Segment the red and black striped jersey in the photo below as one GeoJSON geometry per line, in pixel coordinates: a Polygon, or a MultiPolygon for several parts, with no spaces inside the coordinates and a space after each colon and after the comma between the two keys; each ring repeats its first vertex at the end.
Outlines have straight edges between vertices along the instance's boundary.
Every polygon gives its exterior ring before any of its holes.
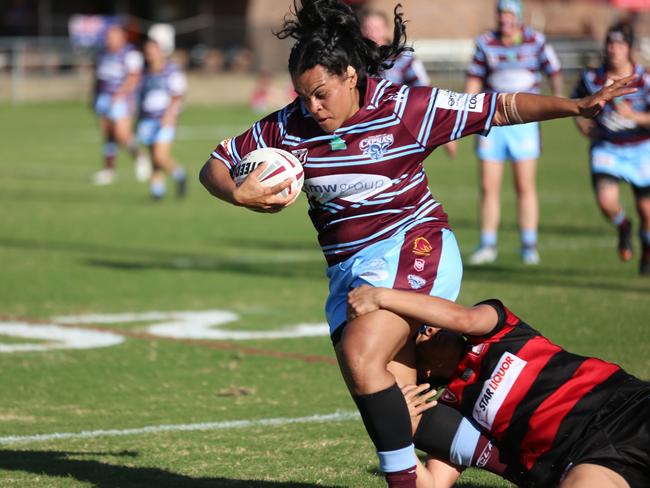
{"type": "Polygon", "coordinates": [[[507,452],[518,453],[518,461],[536,486],[543,486],[559,477],[566,464],[566,454],[587,426],[590,419],[629,375],[616,365],[602,360],[570,353],[553,343],[516,316],[498,300],[489,300],[484,303],[494,307],[499,316],[498,324],[492,332],[484,337],[468,336],[466,351],[440,400],[459,410],[467,417],[473,419],[492,435],[507,452]]]}

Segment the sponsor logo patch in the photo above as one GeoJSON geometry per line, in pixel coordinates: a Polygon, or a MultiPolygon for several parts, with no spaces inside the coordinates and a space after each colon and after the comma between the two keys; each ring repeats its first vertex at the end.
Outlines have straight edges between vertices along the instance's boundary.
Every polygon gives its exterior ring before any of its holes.
{"type": "Polygon", "coordinates": [[[436,98],[435,107],[436,107],[448,110],[466,110],[470,112],[483,112],[484,94],[471,94],[459,93],[446,90],[439,90],[438,94],[436,98]]]}
{"type": "Polygon", "coordinates": [[[343,199],[350,202],[358,202],[381,192],[391,186],[391,179],[382,175],[363,174],[349,173],[351,174],[330,175],[310,178],[305,181],[303,189],[309,197],[321,203],[325,203],[337,198],[343,199]]]}
{"type": "Polygon", "coordinates": [[[363,153],[369,156],[374,160],[377,160],[382,158],[387,150],[394,142],[394,136],[391,134],[381,134],[383,135],[372,136],[364,139],[358,144],[363,153]]]}
{"type": "Polygon", "coordinates": [[[491,441],[488,441],[488,442],[484,448],[476,462],[476,467],[480,468],[485,466],[489,460],[492,452],[493,446],[491,441]]]}
{"type": "Polygon", "coordinates": [[[456,396],[448,389],[445,389],[442,394],[439,400],[449,403],[455,403],[458,401],[456,396]]]}
{"type": "Polygon", "coordinates": [[[505,352],[500,358],[490,376],[483,384],[483,388],[474,406],[472,415],[477,422],[487,429],[491,429],[494,421],[508,394],[528,362],[509,352],[505,352]]]}
{"type": "Polygon", "coordinates": [[[429,256],[433,249],[429,241],[424,237],[418,237],[414,240],[412,252],[416,255],[421,256],[429,256]]]}
{"type": "Polygon", "coordinates": [[[425,279],[417,275],[411,274],[410,273],[407,277],[409,284],[412,289],[419,289],[423,287],[426,283],[425,279]]]}
{"type": "Polygon", "coordinates": [[[414,262],[414,269],[419,272],[423,271],[425,267],[425,260],[420,258],[416,258],[414,262]]]}

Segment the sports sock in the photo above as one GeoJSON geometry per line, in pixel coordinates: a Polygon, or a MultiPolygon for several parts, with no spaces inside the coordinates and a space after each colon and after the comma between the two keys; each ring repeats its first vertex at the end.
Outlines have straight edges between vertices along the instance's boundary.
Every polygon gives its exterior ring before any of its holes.
{"type": "Polygon", "coordinates": [[[509,466],[501,457],[500,450],[469,420],[458,411],[444,404],[438,404],[437,406],[423,413],[414,437],[416,447],[439,459],[449,460],[454,464],[465,467],[478,467],[503,476],[509,466]]]}
{"type": "Polygon", "coordinates": [[[139,154],[139,147],[137,142],[134,137],[130,142],[128,142],[126,146],[128,150],[132,157],[136,158],[139,154]]]}
{"type": "Polygon", "coordinates": [[[641,229],[639,232],[639,236],[642,244],[644,248],[650,248],[650,230],[645,230],[641,229]]]}
{"type": "Polygon", "coordinates": [[[163,198],[166,193],[166,186],[164,180],[152,180],[150,184],[150,193],[153,198],[158,199],[163,198]]]}
{"type": "Polygon", "coordinates": [[[497,233],[489,231],[482,231],[480,237],[480,247],[497,247],[497,233]]]}
{"type": "Polygon", "coordinates": [[[624,209],[621,209],[615,216],[611,218],[611,222],[615,227],[619,227],[627,221],[626,216],[624,209]]]}
{"type": "Polygon", "coordinates": [[[108,169],[114,169],[114,163],[117,152],[117,144],[114,142],[105,142],[103,148],[103,152],[105,163],[105,167],[108,169]]]}
{"type": "Polygon", "coordinates": [[[536,229],[522,229],[520,232],[520,236],[522,248],[526,249],[535,248],[537,245],[538,234],[536,229]]]}
{"type": "Polygon", "coordinates": [[[177,166],[172,172],[171,175],[174,180],[178,182],[184,180],[186,177],[186,172],[185,168],[181,166],[177,166]]]}
{"type": "Polygon", "coordinates": [[[415,488],[415,470],[416,460],[411,431],[411,421],[405,400],[398,385],[394,384],[387,389],[371,394],[353,396],[367,431],[376,448],[381,470],[385,473],[389,487],[410,488],[415,488]]]}

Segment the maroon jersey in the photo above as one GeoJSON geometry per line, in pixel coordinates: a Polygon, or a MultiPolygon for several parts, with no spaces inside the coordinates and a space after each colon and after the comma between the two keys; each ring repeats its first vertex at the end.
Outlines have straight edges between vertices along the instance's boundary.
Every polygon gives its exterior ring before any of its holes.
{"type": "Polygon", "coordinates": [[[431,196],[422,163],[437,146],[473,133],[487,134],[491,126],[496,104],[497,94],[466,95],[434,88],[398,86],[387,81],[370,78],[367,82],[360,110],[332,134],[323,132],[299,99],[259,121],[243,134],[222,142],[211,155],[220,160],[231,170],[249,151],[263,147],[274,147],[290,151],[302,162],[305,172],[304,190],[308,196],[310,217],[318,233],[319,241],[329,265],[345,260],[364,247],[425,222],[447,226],[447,217],[441,205],[431,196]]]}
{"type": "Polygon", "coordinates": [[[440,401],[459,409],[466,417],[473,419],[491,434],[506,452],[518,453],[518,460],[536,487],[556,483],[567,463],[567,454],[589,424],[591,418],[629,376],[617,365],[599,359],[580,356],[566,351],[554,344],[513,314],[496,299],[485,302],[494,307],[499,316],[498,325],[489,335],[478,337],[467,337],[468,347],[440,401]]]}

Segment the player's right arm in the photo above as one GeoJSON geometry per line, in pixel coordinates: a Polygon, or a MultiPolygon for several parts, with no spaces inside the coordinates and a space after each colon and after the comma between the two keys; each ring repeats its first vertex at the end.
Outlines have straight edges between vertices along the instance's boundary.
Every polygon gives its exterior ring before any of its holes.
{"type": "Polygon", "coordinates": [[[245,207],[254,211],[269,213],[274,213],[280,211],[293,200],[294,195],[283,197],[277,195],[292,184],[290,179],[272,187],[265,187],[258,181],[258,177],[266,167],[266,162],[254,169],[241,185],[237,186],[232,178],[228,169],[221,161],[211,157],[201,169],[199,178],[204,187],[214,196],[233,205],[245,207]]]}
{"type": "Polygon", "coordinates": [[[500,320],[497,312],[491,305],[481,304],[471,307],[467,307],[442,298],[393,289],[374,287],[364,285],[351,291],[348,296],[349,311],[351,318],[381,309],[388,310],[400,316],[407,317],[434,327],[458,332],[469,335],[481,336],[492,332],[500,320]]]}

